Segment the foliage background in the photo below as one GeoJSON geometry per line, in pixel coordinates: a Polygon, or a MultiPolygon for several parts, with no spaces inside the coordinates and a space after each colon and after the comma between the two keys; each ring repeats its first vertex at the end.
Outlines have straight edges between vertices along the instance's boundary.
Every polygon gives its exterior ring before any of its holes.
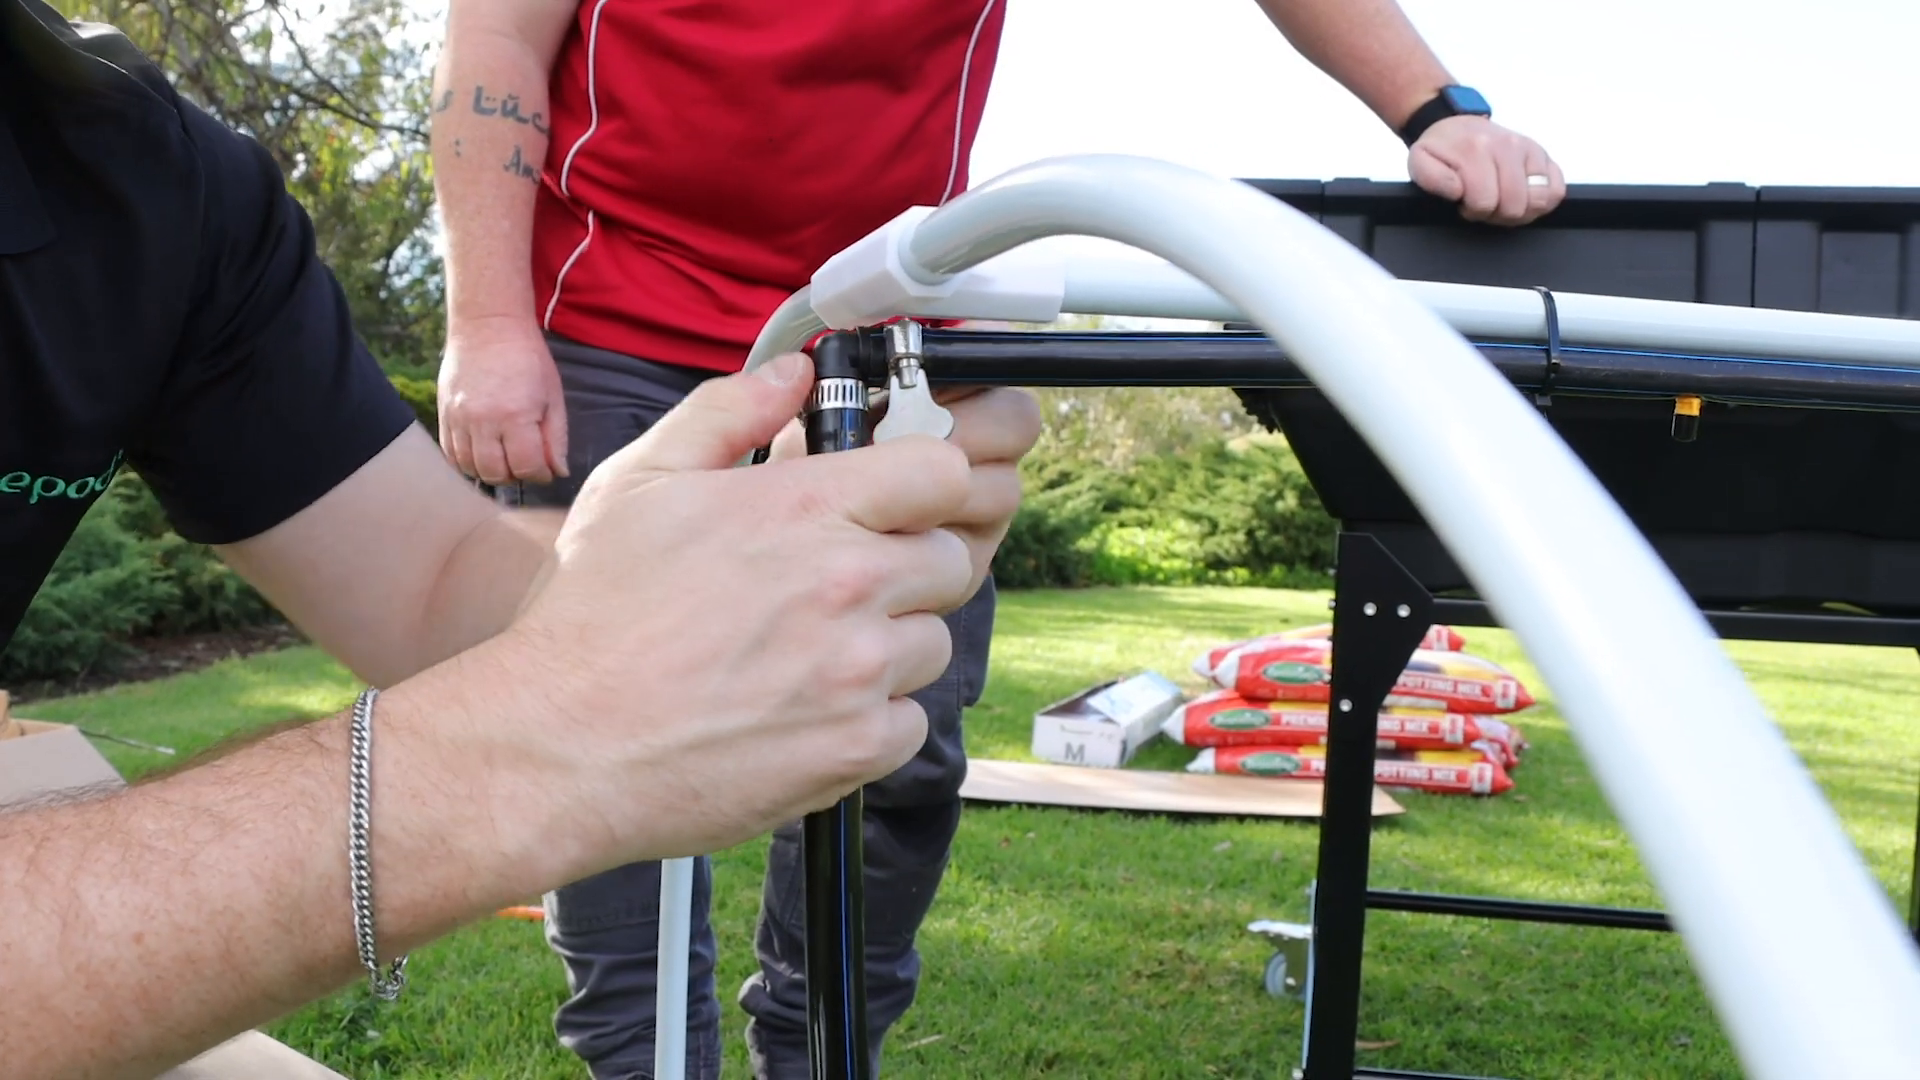
{"type": "MultiPolygon", "coordinates": [[[[313,221],[320,255],[340,282],[364,340],[430,431],[436,431],[435,382],[443,341],[444,267],[439,253],[428,142],[431,72],[439,13],[409,0],[52,0],[68,17],[114,24],[161,66],[184,96],[267,147],[313,221]]],[[[1028,497],[995,566],[1002,587],[1221,584],[1311,587],[1326,581],[1334,530],[1283,442],[1260,432],[1228,390],[1046,389],[1037,391],[1048,421],[1041,443],[1024,465],[1028,497]]],[[[237,628],[274,618],[271,609],[209,553],[174,536],[140,478],[124,474],[90,512],[0,660],[0,680],[59,678],[107,669],[142,638],[237,628]]],[[[1058,329],[1100,329],[1100,321],[1068,319],[1058,329]]]]}
{"type": "Polygon", "coordinates": [[[114,24],[159,65],[185,97],[266,147],[285,174],[289,189],[313,218],[320,256],[340,279],[362,336],[388,370],[431,374],[443,343],[444,270],[434,242],[433,195],[427,142],[433,21],[430,12],[405,0],[352,0],[332,4],[308,0],[51,0],[68,17],[114,24]]]}

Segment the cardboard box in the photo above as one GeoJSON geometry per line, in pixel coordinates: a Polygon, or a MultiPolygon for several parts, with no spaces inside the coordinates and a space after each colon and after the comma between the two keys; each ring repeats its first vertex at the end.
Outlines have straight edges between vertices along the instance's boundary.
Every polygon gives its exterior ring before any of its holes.
{"type": "Polygon", "coordinates": [[[14,738],[0,739],[0,807],[56,793],[95,789],[114,790],[125,786],[123,778],[78,730],[70,726],[12,717],[10,722],[20,733],[14,738]]]}
{"type": "Polygon", "coordinates": [[[1031,751],[1037,757],[1052,763],[1114,768],[1127,764],[1142,746],[1160,734],[1160,726],[1185,699],[1178,687],[1163,676],[1151,671],[1094,686],[1065,700],[1050,705],[1035,715],[1031,751]]]}
{"type": "MultiPolygon", "coordinates": [[[[6,695],[0,692],[0,807],[59,792],[124,788],[125,780],[79,731],[71,726],[30,720],[11,715],[6,695]]],[[[343,1080],[347,1078],[259,1032],[248,1032],[168,1072],[155,1080],[343,1080]]]]}

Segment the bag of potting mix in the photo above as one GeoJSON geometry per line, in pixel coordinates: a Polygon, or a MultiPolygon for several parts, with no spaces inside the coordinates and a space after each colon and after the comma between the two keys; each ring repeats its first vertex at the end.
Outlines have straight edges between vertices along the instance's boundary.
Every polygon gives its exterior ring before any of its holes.
{"type": "MultiPolygon", "coordinates": [[[[1218,646],[1195,660],[1193,667],[1194,672],[1204,678],[1211,678],[1211,673],[1231,651],[1253,645],[1272,645],[1303,641],[1331,641],[1333,627],[1330,622],[1263,635],[1218,646]]],[[[1465,648],[1465,642],[1461,635],[1451,627],[1436,624],[1431,626],[1418,647],[1425,650],[1443,652],[1458,652],[1465,648]]]]}
{"type": "MultiPolygon", "coordinates": [[[[1385,700],[1385,706],[1423,708],[1471,714],[1497,714],[1517,711],[1535,704],[1532,695],[1518,679],[1495,663],[1466,653],[1416,650],[1385,700]]],[[[1217,687],[1234,691],[1247,700],[1327,702],[1329,698],[1333,662],[1331,642],[1297,641],[1264,644],[1252,643],[1229,651],[1205,674],[1217,687]]]]}
{"type": "MultiPolygon", "coordinates": [[[[1444,794],[1496,795],[1509,791],[1514,785],[1504,768],[1472,751],[1405,751],[1375,760],[1374,777],[1376,784],[1444,794]]],[[[1192,773],[1325,780],[1324,747],[1239,747],[1204,748],[1186,770],[1192,773]]]]}
{"type": "MultiPolygon", "coordinates": [[[[1327,704],[1269,701],[1250,701],[1230,691],[1220,690],[1203,696],[1176,709],[1162,725],[1163,732],[1174,742],[1193,747],[1262,746],[1304,746],[1324,743],[1329,731],[1329,710],[1327,704]]],[[[1489,717],[1411,708],[1382,708],[1376,724],[1377,747],[1384,750],[1432,750],[1455,749],[1484,743],[1499,750],[1494,760],[1509,768],[1519,763],[1512,726],[1489,717]]]]}

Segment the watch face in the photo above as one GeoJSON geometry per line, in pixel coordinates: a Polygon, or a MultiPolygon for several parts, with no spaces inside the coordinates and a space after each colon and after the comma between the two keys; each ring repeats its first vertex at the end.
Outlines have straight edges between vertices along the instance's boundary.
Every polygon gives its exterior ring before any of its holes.
{"type": "Polygon", "coordinates": [[[1481,115],[1490,115],[1491,108],[1479,92],[1467,87],[1455,86],[1446,88],[1443,92],[1454,114],[1481,115]]]}

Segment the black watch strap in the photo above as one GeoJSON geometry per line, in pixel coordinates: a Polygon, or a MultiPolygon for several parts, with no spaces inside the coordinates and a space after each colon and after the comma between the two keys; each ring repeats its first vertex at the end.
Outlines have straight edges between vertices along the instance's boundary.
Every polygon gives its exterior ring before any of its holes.
{"type": "Polygon", "coordinates": [[[1490,117],[1491,108],[1477,91],[1467,87],[1455,85],[1442,88],[1435,96],[1416,110],[1399,132],[1400,137],[1409,147],[1417,142],[1435,123],[1454,116],[1471,115],[1490,117]]]}

